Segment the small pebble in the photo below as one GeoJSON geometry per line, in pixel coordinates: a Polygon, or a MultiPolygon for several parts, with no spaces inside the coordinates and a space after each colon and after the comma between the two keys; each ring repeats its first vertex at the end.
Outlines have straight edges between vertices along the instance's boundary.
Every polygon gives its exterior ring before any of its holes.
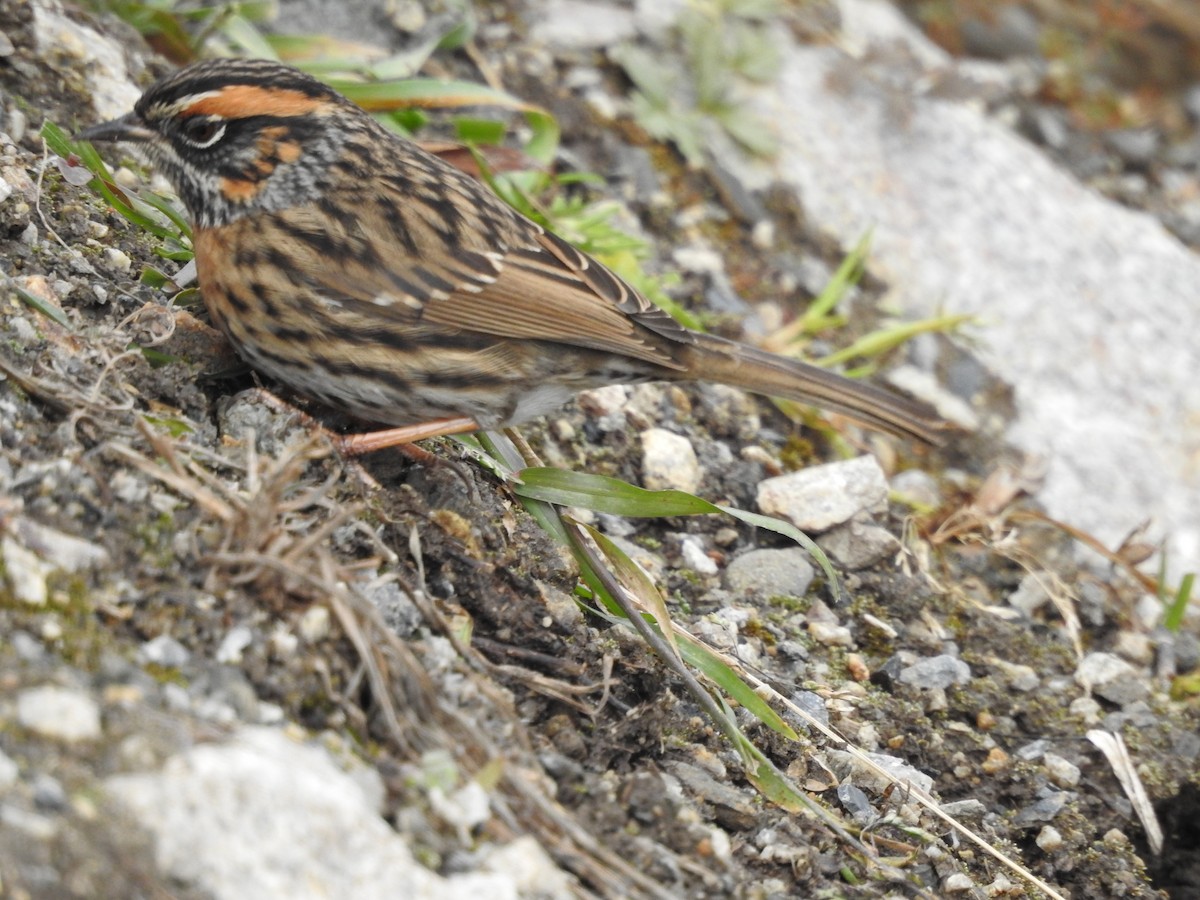
{"type": "Polygon", "coordinates": [[[719,572],[716,562],[708,554],[700,539],[694,535],[684,535],[680,544],[682,562],[684,567],[700,575],[713,576],[719,572]]]}
{"type": "Polygon", "coordinates": [[[110,247],[104,250],[104,264],[109,271],[119,274],[127,273],[131,268],[132,262],[129,256],[119,249],[110,247]]]}
{"type": "Polygon", "coordinates": [[[974,882],[970,877],[963,873],[954,873],[945,879],[943,883],[943,890],[947,893],[963,893],[973,890],[974,886],[974,882]]]}
{"type": "Polygon", "coordinates": [[[329,636],[331,626],[329,609],[324,606],[314,605],[305,612],[300,619],[297,630],[300,636],[308,643],[313,644],[329,636]]]}
{"type": "Polygon", "coordinates": [[[1067,788],[1078,785],[1081,777],[1081,771],[1079,767],[1062,757],[1052,753],[1046,753],[1043,759],[1043,764],[1046,768],[1052,782],[1058,787],[1067,788]]]}
{"type": "Polygon", "coordinates": [[[995,775],[1007,769],[1010,763],[1010,755],[998,747],[994,747],[989,752],[986,759],[981,765],[982,770],[989,775],[995,775]]]}
{"type": "Polygon", "coordinates": [[[922,658],[901,670],[899,674],[899,682],[924,689],[944,689],[953,685],[965,685],[971,680],[970,667],[960,659],[946,654],[922,658]]]}
{"type": "Polygon", "coordinates": [[[169,635],[162,634],[144,643],[139,647],[137,655],[139,662],[155,664],[167,668],[181,668],[187,663],[190,657],[189,651],[177,640],[169,635]]]}
{"type": "MultiPolygon", "coordinates": [[[[228,632],[218,648],[216,654],[216,661],[227,664],[235,664],[240,662],[242,658],[242,653],[253,641],[253,632],[248,626],[236,626],[228,632]]],[[[324,609],[324,607],[314,607],[314,609],[324,609]]]]}
{"type": "Polygon", "coordinates": [[[3,558],[6,576],[14,598],[23,603],[33,606],[43,606],[47,603],[49,595],[47,580],[53,569],[35,554],[10,537],[6,536],[0,542],[0,554],[3,558]]]}
{"type": "Polygon", "coordinates": [[[810,634],[818,643],[829,646],[854,646],[853,635],[848,627],[841,625],[832,625],[824,622],[810,621],[807,626],[810,634]]]}
{"type": "Polygon", "coordinates": [[[20,772],[18,764],[0,749],[0,793],[4,792],[11,788],[17,781],[20,772]]]}
{"type": "Polygon", "coordinates": [[[1051,853],[1059,849],[1063,844],[1063,839],[1061,833],[1051,825],[1045,825],[1036,837],[1036,842],[1040,849],[1047,853],[1051,853]]]}

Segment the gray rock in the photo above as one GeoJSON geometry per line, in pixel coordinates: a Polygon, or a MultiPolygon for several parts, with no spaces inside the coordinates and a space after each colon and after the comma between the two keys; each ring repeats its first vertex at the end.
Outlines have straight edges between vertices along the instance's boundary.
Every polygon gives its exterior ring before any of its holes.
{"type": "Polygon", "coordinates": [[[190,657],[189,651],[178,640],[168,635],[164,634],[143,643],[138,650],[138,661],[144,663],[149,663],[169,668],[181,668],[187,663],[190,657]]]}
{"type": "Polygon", "coordinates": [[[825,725],[829,725],[829,713],[824,698],[812,691],[798,691],[790,696],[791,702],[796,706],[819,722],[825,725]]]}
{"type": "Polygon", "coordinates": [[[851,571],[866,568],[895,555],[901,550],[901,542],[885,528],[857,519],[833,528],[818,539],[819,546],[839,565],[851,571]]]}
{"type": "Polygon", "coordinates": [[[853,784],[845,781],[837,787],[836,794],[844,809],[850,814],[854,821],[861,825],[865,825],[875,817],[876,813],[864,791],[853,784]]]}
{"type": "Polygon", "coordinates": [[[824,464],[764,480],[758,487],[757,502],[761,512],[786,519],[804,531],[821,532],[848,521],[857,514],[886,508],[887,484],[882,470],[872,456],[863,456],[855,459],[824,464]]]}
{"type": "Polygon", "coordinates": [[[65,809],[68,804],[66,791],[60,781],[47,773],[43,772],[34,775],[30,780],[31,796],[35,807],[39,810],[45,812],[59,812],[65,809]]]}
{"type": "Polygon", "coordinates": [[[1033,14],[1023,7],[1011,5],[1002,5],[990,10],[983,16],[971,15],[962,23],[961,32],[965,50],[972,55],[995,59],[1005,59],[1016,56],[1040,56],[1042,25],[1033,14]]]}
{"type": "Polygon", "coordinates": [[[1024,827],[1050,821],[1058,815],[1066,806],[1072,795],[1067,792],[1052,792],[1045,797],[1022,809],[1018,812],[1015,818],[1016,823],[1024,827]]]}
{"type": "Polygon", "coordinates": [[[1138,166],[1147,166],[1153,162],[1160,150],[1160,136],[1158,130],[1147,128],[1132,128],[1106,131],[1105,139],[1111,148],[1117,152],[1127,163],[1138,166]]]}
{"type": "Polygon", "coordinates": [[[767,598],[775,596],[804,597],[815,575],[807,553],[799,548],[755,549],[736,557],[726,568],[723,577],[727,589],[738,596],[750,595],[761,598],[767,598]]]}
{"type": "Polygon", "coordinates": [[[938,656],[922,658],[899,672],[899,682],[923,689],[944,689],[954,685],[962,685],[970,682],[971,674],[969,666],[959,658],[943,654],[938,656]]]}
{"type": "MultiPolygon", "coordinates": [[[[860,761],[858,757],[845,751],[827,750],[826,755],[829,765],[840,778],[850,778],[857,784],[868,790],[877,791],[884,791],[891,782],[887,778],[877,773],[874,768],[860,761]]],[[[905,761],[890,755],[872,752],[865,752],[866,758],[902,784],[909,783],[915,788],[926,793],[932,790],[933,784],[932,777],[920,771],[905,761]]]]}
{"type": "Polygon", "coordinates": [[[1084,689],[1113,703],[1123,705],[1145,699],[1149,693],[1149,686],[1137,669],[1116,655],[1103,652],[1094,652],[1085,656],[1076,669],[1075,680],[1084,689]]]}
{"type": "Polygon", "coordinates": [[[908,469],[893,476],[890,482],[893,491],[926,507],[937,508],[942,502],[941,489],[937,480],[931,474],[920,469],[908,469]]]}

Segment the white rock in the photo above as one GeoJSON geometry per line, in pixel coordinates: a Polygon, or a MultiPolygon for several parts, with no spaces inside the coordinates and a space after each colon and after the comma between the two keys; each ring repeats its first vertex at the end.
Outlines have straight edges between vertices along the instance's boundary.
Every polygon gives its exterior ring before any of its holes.
{"type": "Polygon", "coordinates": [[[1015,387],[1018,419],[1007,437],[1048,463],[1040,498],[1052,513],[1112,544],[1149,515],[1165,533],[1175,573],[1200,568],[1200,478],[1195,465],[1200,399],[1200,343],[1193,339],[1200,325],[1194,287],[1200,282],[1200,257],[1167,232],[1156,218],[1099,195],[974,103],[931,94],[930,80],[953,78],[957,65],[886,4],[841,0],[842,47],[792,45],[784,49],[782,73],[773,82],[747,89],[747,108],[771,124],[780,152],[768,163],[717,149],[718,161],[749,187],[782,182],[802,198],[806,210],[847,248],[872,231],[871,268],[893,287],[888,300],[914,317],[961,312],[987,318],[975,336],[986,364],[1015,387]],[[916,63],[905,73],[889,49],[899,40],[912,49],[916,63]]]}
{"type": "Polygon", "coordinates": [[[757,502],[761,512],[786,519],[804,531],[821,532],[848,521],[858,513],[886,509],[887,483],[882,470],[873,456],[863,456],[855,459],[815,466],[765,480],[758,485],[757,502]]]}
{"type": "Polygon", "coordinates": [[[104,250],[104,262],[106,267],[112,272],[121,274],[126,273],[130,270],[132,263],[131,258],[125,253],[118,248],[109,247],[104,250]]]}
{"type": "Polygon", "coordinates": [[[300,618],[297,629],[300,636],[308,643],[315,643],[327,637],[331,628],[331,618],[329,609],[322,605],[313,605],[300,618]]]}
{"type": "MultiPolygon", "coordinates": [[[[880,792],[887,788],[890,783],[887,778],[878,774],[873,768],[859,761],[857,757],[845,751],[827,750],[826,756],[834,771],[841,777],[851,776],[854,783],[865,790],[880,792]]],[[[871,752],[865,752],[866,757],[902,784],[909,783],[916,789],[928,793],[933,787],[933,778],[922,772],[903,760],[890,755],[871,752]]]]}
{"type": "Polygon", "coordinates": [[[7,580],[14,596],[18,600],[29,605],[44,606],[48,599],[47,579],[53,570],[35,554],[10,537],[6,536],[0,542],[0,552],[3,556],[7,580]]]}
{"type": "Polygon", "coordinates": [[[99,707],[90,695],[80,691],[54,686],[43,686],[22,691],[17,698],[17,719],[22,726],[45,737],[70,743],[98,739],[101,734],[101,721],[99,707]]]}
{"type": "Polygon", "coordinates": [[[636,30],[632,11],[616,7],[609,3],[593,2],[586,0],[549,0],[542,7],[537,17],[533,19],[530,38],[535,44],[570,49],[598,49],[614,46],[635,36],[636,30]]]}
{"type": "Polygon", "coordinates": [[[711,576],[717,574],[719,570],[716,563],[708,554],[701,540],[696,535],[683,535],[680,544],[682,562],[684,567],[701,575],[711,576]]]}
{"type": "Polygon", "coordinates": [[[1078,785],[1081,777],[1081,772],[1080,768],[1066,759],[1056,754],[1047,752],[1044,756],[1042,762],[1046,768],[1052,782],[1059,787],[1068,788],[1078,785]]]}
{"type": "Polygon", "coordinates": [[[0,793],[5,792],[15,784],[19,775],[19,767],[15,761],[0,749],[0,793]]]}
{"type": "Polygon", "coordinates": [[[855,645],[850,629],[846,626],[817,621],[810,621],[807,626],[809,633],[817,642],[827,646],[841,646],[850,647],[855,645]]]}
{"type": "MultiPolygon", "coordinates": [[[[253,641],[253,632],[248,626],[240,625],[231,629],[222,640],[216,652],[216,658],[219,663],[236,664],[242,660],[242,651],[249,647],[253,641]]],[[[313,607],[313,609],[324,609],[324,607],[313,607]]]]}
{"type": "Polygon", "coordinates": [[[1007,597],[1009,605],[1021,611],[1027,616],[1032,616],[1036,611],[1049,602],[1050,598],[1045,588],[1047,581],[1046,573],[1039,572],[1027,574],[1023,577],[1016,591],[1007,597]]]}
{"type": "Polygon", "coordinates": [[[24,545],[51,563],[54,570],[73,573],[107,562],[109,555],[105,548],[90,541],[70,535],[30,519],[18,518],[14,525],[14,529],[24,545]]]}
{"type": "Polygon", "coordinates": [[[1035,840],[1040,849],[1048,853],[1053,852],[1061,847],[1064,842],[1061,834],[1057,829],[1050,825],[1046,825],[1040,831],[1035,840]]]}
{"type": "Polygon", "coordinates": [[[490,851],[483,861],[483,870],[510,878],[522,897],[536,897],[551,900],[567,900],[576,896],[572,879],[557,867],[544,848],[531,835],[518,838],[503,846],[490,851]]]}
{"type": "Polygon", "coordinates": [[[641,432],[642,450],[642,478],[644,487],[650,490],[664,490],[671,489],[694,493],[701,484],[703,472],[691,443],[687,438],[661,428],[651,428],[641,432]]]}
{"type": "Polygon", "coordinates": [[[225,744],[201,744],[168,760],[160,772],[111,777],[104,784],[111,798],[125,809],[154,837],[157,861],[162,873],[218,900],[240,900],[247,897],[354,897],[358,900],[382,900],[399,897],[426,900],[516,899],[518,891],[510,875],[480,874],[443,878],[416,862],[404,841],[384,822],[358,784],[320,748],[298,744],[274,729],[247,727],[225,744]]]}

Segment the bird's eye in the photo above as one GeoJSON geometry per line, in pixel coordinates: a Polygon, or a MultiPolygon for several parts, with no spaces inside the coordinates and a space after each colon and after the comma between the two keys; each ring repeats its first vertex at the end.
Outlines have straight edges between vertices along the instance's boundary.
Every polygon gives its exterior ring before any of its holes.
{"type": "Polygon", "coordinates": [[[180,133],[187,142],[199,148],[206,148],[216,143],[225,134],[225,123],[220,119],[203,116],[184,119],[180,127],[180,133]]]}

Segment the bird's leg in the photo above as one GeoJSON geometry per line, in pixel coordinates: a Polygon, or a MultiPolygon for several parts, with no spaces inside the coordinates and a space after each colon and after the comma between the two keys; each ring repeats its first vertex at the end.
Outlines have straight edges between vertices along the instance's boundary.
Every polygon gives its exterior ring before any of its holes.
{"type": "Polygon", "coordinates": [[[255,397],[275,410],[296,415],[305,426],[325,436],[339,455],[349,459],[393,447],[417,463],[429,463],[437,457],[418,446],[414,442],[431,438],[480,430],[479,425],[470,417],[453,417],[382,430],[342,435],[334,433],[313,416],[265,388],[259,387],[251,389],[255,397]]]}
{"type": "Polygon", "coordinates": [[[343,455],[353,457],[392,447],[396,447],[419,461],[428,457],[427,452],[413,446],[414,442],[436,437],[479,431],[479,425],[471,417],[452,417],[406,426],[371,432],[346,435],[330,435],[335,447],[343,455]]]}

